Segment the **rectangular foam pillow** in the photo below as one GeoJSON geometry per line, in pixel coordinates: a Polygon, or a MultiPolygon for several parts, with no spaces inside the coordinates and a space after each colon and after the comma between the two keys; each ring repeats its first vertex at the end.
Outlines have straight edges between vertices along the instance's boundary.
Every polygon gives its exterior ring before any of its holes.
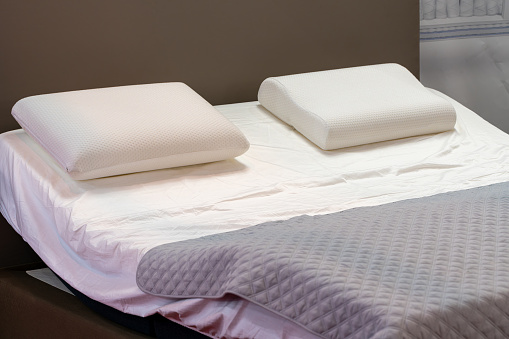
{"type": "Polygon", "coordinates": [[[257,99],[266,109],[301,133],[322,149],[328,150],[418,135],[442,132],[455,128],[456,116],[453,106],[446,100],[430,92],[405,68],[397,64],[382,64],[267,78],[260,86],[257,99]]]}
{"type": "Polygon", "coordinates": [[[66,92],[33,96],[22,99],[15,104],[11,113],[25,131],[30,135],[75,179],[80,180],[217,161],[235,157],[245,152],[249,147],[249,143],[241,131],[198,94],[185,84],[176,82],[115,87],[66,92]]]}

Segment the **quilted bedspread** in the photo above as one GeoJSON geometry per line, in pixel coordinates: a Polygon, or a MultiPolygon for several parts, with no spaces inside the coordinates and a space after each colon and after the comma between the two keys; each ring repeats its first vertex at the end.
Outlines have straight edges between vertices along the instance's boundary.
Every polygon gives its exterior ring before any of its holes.
{"type": "Polygon", "coordinates": [[[330,338],[509,338],[509,182],[371,207],[363,207],[326,215],[309,216],[305,215],[282,221],[270,222],[232,232],[158,246],[145,254],[138,267],[137,280],[139,287],[147,293],[175,298],[199,297],[212,298],[231,293],[251,301],[292,320],[318,335],[330,338]]]}

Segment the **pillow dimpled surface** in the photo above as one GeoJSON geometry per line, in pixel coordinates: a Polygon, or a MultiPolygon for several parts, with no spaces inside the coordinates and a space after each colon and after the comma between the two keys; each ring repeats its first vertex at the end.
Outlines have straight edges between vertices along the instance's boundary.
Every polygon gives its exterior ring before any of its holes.
{"type": "Polygon", "coordinates": [[[74,91],[33,96],[21,99],[13,107],[12,114],[24,130],[38,142],[61,166],[73,179],[82,180],[152,170],[204,163],[233,158],[247,151],[249,143],[241,131],[198,94],[185,84],[177,82],[114,87],[74,91]]]}
{"type": "Polygon", "coordinates": [[[259,88],[258,99],[263,106],[277,117],[293,127],[311,141],[324,150],[328,150],[425,134],[437,133],[453,129],[456,121],[456,113],[451,103],[427,90],[406,68],[397,64],[380,64],[374,65],[266,78],[259,88]]]}

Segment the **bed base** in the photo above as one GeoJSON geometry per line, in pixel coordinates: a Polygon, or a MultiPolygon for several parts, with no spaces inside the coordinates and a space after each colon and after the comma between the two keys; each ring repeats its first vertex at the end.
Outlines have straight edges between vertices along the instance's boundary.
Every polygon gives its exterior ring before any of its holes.
{"type": "Polygon", "coordinates": [[[149,336],[141,334],[121,326],[96,314],[81,303],[76,297],[29,276],[25,271],[9,270],[0,270],[0,300],[2,300],[2,307],[0,307],[0,338],[93,338],[97,339],[108,338],[150,338],[149,336]]]}
{"type": "Polygon", "coordinates": [[[202,339],[207,337],[197,332],[170,321],[159,315],[143,318],[126,314],[104,305],[85,296],[66,284],[75,296],[53,287],[30,276],[24,270],[43,267],[43,265],[34,265],[0,270],[0,299],[2,303],[0,310],[0,338],[92,338],[96,339],[137,338],[161,338],[202,339]]]}
{"type": "Polygon", "coordinates": [[[15,230],[9,224],[0,214],[0,269],[8,268],[12,268],[24,266],[33,266],[42,265],[42,261],[39,257],[15,230]]]}

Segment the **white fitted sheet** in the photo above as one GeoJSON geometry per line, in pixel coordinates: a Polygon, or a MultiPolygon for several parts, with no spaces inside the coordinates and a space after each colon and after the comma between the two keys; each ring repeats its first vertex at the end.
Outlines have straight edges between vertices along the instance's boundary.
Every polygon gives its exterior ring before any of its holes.
{"type": "Polygon", "coordinates": [[[287,338],[312,336],[287,320],[269,314],[257,306],[234,297],[215,300],[194,299],[177,301],[146,295],[137,288],[135,280],[136,266],[142,255],[151,248],[160,244],[238,229],[270,220],[284,219],[303,214],[320,214],[475,187],[509,180],[509,136],[449,98],[457,111],[457,123],[453,131],[384,142],[332,151],[323,151],[266,111],[256,102],[220,106],[216,108],[243,131],[252,145],[249,151],[234,160],[78,182],[73,180],[34,142],[21,130],[0,134],[0,206],[2,214],[52,269],[75,288],[94,299],[128,313],[144,316],[157,312],[175,321],[213,336],[263,338],[276,337],[287,338]]]}

